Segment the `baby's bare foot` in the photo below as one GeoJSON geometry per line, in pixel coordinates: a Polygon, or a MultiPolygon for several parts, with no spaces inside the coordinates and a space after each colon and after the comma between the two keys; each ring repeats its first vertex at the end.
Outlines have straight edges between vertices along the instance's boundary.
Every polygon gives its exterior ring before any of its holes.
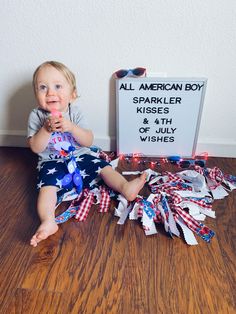
{"type": "Polygon", "coordinates": [[[55,222],[50,220],[51,221],[46,221],[42,222],[40,226],[39,227],[36,232],[31,239],[30,244],[34,247],[36,247],[38,243],[47,238],[51,235],[57,232],[58,228],[58,226],[55,222]]]}
{"type": "Polygon", "coordinates": [[[140,177],[134,179],[134,180],[126,182],[124,186],[123,193],[122,193],[127,200],[129,201],[133,201],[137,196],[140,191],[143,187],[146,181],[147,175],[145,172],[141,174],[140,177]]]}

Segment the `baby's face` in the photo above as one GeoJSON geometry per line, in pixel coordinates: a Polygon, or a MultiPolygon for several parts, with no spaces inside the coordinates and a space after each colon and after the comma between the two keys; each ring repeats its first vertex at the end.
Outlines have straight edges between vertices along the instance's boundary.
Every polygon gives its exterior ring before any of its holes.
{"type": "Polygon", "coordinates": [[[63,74],[55,68],[49,65],[47,65],[39,70],[37,76],[35,89],[36,93],[36,97],[39,107],[49,112],[53,109],[57,110],[61,112],[66,112],[68,106],[76,97],[75,93],[63,74]]]}

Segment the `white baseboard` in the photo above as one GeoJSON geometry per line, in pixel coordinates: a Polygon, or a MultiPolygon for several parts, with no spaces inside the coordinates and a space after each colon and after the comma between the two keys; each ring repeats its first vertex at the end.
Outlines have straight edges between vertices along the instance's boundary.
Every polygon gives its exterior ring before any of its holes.
{"type": "MultiPolygon", "coordinates": [[[[206,152],[211,156],[218,157],[225,157],[236,158],[236,141],[226,141],[222,139],[221,140],[209,139],[205,140],[199,139],[196,151],[196,156],[206,152]]],[[[19,130],[13,131],[0,131],[0,146],[15,147],[27,147],[27,142],[26,135],[25,131],[19,130]]],[[[112,137],[107,136],[103,137],[97,136],[94,140],[94,145],[101,147],[105,151],[116,151],[116,140],[114,136],[112,137]]]]}
{"type": "Polygon", "coordinates": [[[105,151],[116,151],[116,140],[114,136],[110,137],[108,136],[106,137],[95,137],[94,140],[94,145],[95,145],[101,148],[105,151]]]}
{"type": "MultiPolygon", "coordinates": [[[[28,146],[27,141],[27,137],[26,132],[21,130],[7,131],[1,131],[0,129],[0,147],[26,147],[28,146]]],[[[116,144],[115,137],[110,137],[106,136],[108,137],[95,137],[94,141],[94,145],[100,147],[105,151],[115,151],[116,149],[116,144]]]]}
{"type": "Polygon", "coordinates": [[[27,141],[26,132],[21,130],[7,131],[1,131],[0,129],[0,146],[13,147],[27,147],[27,141]]]}
{"type": "Polygon", "coordinates": [[[236,142],[234,141],[227,141],[223,139],[217,140],[213,139],[209,139],[203,140],[199,139],[196,150],[196,155],[199,155],[203,153],[203,152],[207,152],[209,156],[218,157],[225,157],[236,158],[236,142]]]}

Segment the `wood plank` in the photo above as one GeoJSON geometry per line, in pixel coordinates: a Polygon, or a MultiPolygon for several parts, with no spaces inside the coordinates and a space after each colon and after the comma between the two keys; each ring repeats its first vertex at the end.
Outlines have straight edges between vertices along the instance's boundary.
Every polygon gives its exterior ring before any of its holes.
{"type": "MultiPolygon", "coordinates": [[[[228,276],[227,280],[230,286],[233,293],[234,301],[234,306],[236,309],[236,260],[235,256],[236,250],[236,243],[235,245],[236,233],[235,225],[236,219],[236,191],[234,190],[228,197],[222,200],[217,201],[215,205],[217,216],[216,225],[217,223],[217,232],[219,244],[221,251],[221,255],[224,261],[226,272],[228,276]]],[[[217,165],[223,172],[236,175],[236,159],[230,158],[225,158],[223,159],[217,160],[217,165]]]]}
{"type": "Polygon", "coordinates": [[[9,314],[40,314],[44,313],[57,314],[65,314],[64,304],[65,295],[58,293],[49,292],[45,291],[34,290],[30,290],[18,288],[15,292],[9,305],[3,312],[9,314]]]}
{"type": "MultiPolygon", "coordinates": [[[[1,258],[0,289],[1,313],[115,313],[144,313],[151,314],[162,313],[195,314],[236,313],[235,298],[235,209],[236,195],[235,191],[223,200],[214,201],[217,219],[208,218],[205,223],[216,232],[216,236],[209,245],[197,236],[199,245],[195,247],[188,246],[182,239],[168,237],[162,226],[158,226],[159,235],[146,237],[138,221],[129,221],[123,226],[117,225],[117,218],[113,216],[115,203],[113,203],[109,213],[101,214],[97,212],[97,206],[93,207],[86,222],[79,223],[72,219],[61,225],[58,232],[35,248],[29,247],[29,240],[39,223],[35,207],[36,198],[34,169],[36,160],[34,155],[25,149],[0,148],[0,211],[1,217],[0,250],[1,258]]],[[[211,158],[208,163],[210,167],[217,166],[226,172],[235,174],[236,159],[218,158],[211,158]]],[[[118,170],[141,170],[148,165],[129,164],[121,162],[118,170]]],[[[173,171],[179,170],[167,164],[166,169],[173,171]]],[[[146,188],[143,193],[148,193],[146,188]]],[[[161,170],[159,166],[155,170],[161,170]]]]}

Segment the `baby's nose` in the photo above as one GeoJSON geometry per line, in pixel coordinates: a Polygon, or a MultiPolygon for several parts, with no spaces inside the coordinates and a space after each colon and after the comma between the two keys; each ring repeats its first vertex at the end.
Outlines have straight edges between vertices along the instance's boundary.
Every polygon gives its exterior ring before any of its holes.
{"type": "Polygon", "coordinates": [[[48,95],[55,95],[55,89],[51,88],[53,87],[48,87],[47,94],[48,95]]]}

